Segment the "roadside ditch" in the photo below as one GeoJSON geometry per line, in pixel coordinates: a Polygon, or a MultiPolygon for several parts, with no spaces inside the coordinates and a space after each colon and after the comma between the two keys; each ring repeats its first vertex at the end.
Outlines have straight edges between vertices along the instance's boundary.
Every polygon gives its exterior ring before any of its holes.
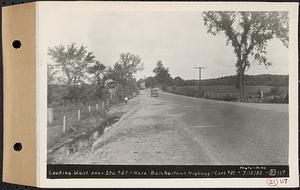
{"type": "Polygon", "coordinates": [[[87,126],[85,125],[90,125],[87,129],[87,130],[75,133],[73,133],[73,136],[69,137],[61,137],[64,138],[61,142],[57,143],[48,149],[47,154],[47,164],[60,164],[65,159],[71,155],[75,153],[86,149],[90,147],[99,137],[103,135],[106,128],[111,126],[118,121],[119,121],[120,117],[125,113],[115,113],[117,114],[112,114],[107,116],[106,120],[99,118],[90,118],[86,121],[78,125],[79,128],[84,128],[87,126]],[[95,127],[90,127],[93,123],[95,127]]]}

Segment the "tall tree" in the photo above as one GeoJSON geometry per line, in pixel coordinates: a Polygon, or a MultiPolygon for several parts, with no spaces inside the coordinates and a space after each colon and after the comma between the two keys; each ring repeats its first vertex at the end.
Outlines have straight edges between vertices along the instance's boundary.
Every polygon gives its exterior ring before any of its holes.
{"type": "Polygon", "coordinates": [[[105,86],[105,82],[106,66],[100,62],[98,61],[95,62],[95,63],[88,68],[88,73],[92,75],[94,77],[91,77],[92,85],[92,91],[90,94],[94,96],[93,98],[97,99],[102,98],[105,96],[105,89],[104,91],[105,86]]]}
{"type": "Polygon", "coordinates": [[[164,67],[162,63],[163,62],[159,60],[156,65],[156,66],[153,71],[155,74],[155,78],[158,84],[161,85],[170,85],[172,82],[172,78],[169,72],[169,69],[164,67]]]}
{"type": "Polygon", "coordinates": [[[129,52],[127,53],[122,53],[120,54],[120,58],[113,66],[113,67],[108,68],[108,75],[107,77],[113,80],[119,85],[125,85],[127,80],[134,78],[136,73],[139,71],[143,70],[143,64],[140,57],[129,52]]]}
{"type": "Polygon", "coordinates": [[[157,81],[156,81],[155,77],[149,76],[151,77],[147,77],[145,80],[145,87],[148,88],[152,88],[156,86],[157,85],[157,81]]]}
{"type": "Polygon", "coordinates": [[[142,88],[145,87],[145,79],[140,78],[137,82],[137,86],[138,88],[142,88]]]}
{"type": "Polygon", "coordinates": [[[204,23],[208,28],[207,32],[213,35],[221,32],[225,34],[227,42],[226,44],[232,46],[237,59],[235,66],[237,74],[237,85],[239,89],[240,97],[241,101],[244,101],[246,97],[245,86],[245,70],[248,69],[253,62],[257,62],[266,66],[266,67],[272,64],[266,59],[267,51],[266,53],[267,42],[275,37],[282,41],[284,46],[288,47],[289,40],[288,35],[289,29],[288,12],[271,11],[269,12],[261,11],[250,12],[242,11],[237,12],[229,11],[209,11],[207,12],[203,12],[204,23]]]}
{"type": "Polygon", "coordinates": [[[175,77],[173,81],[174,85],[179,86],[183,86],[185,81],[180,77],[178,76],[176,77],[175,77]]]}
{"type": "Polygon", "coordinates": [[[64,83],[67,87],[69,91],[69,97],[76,102],[80,94],[78,89],[80,84],[87,80],[88,76],[88,72],[89,65],[93,64],[96,61],[92,51],[88,51],[86,46],[80,45],[80,46],[75,43],[71,43],[70,45],[65,46],[61,45],[53,47],[48,49],[48,54],[56,64],[55,63],[55,68],[58,69],[60,74],[58,78],[60,82],[64,83]]]}
{"type": "Polygon", "coordinates": [[[137,92],[137,87],[136,83],[135,74],[139,71],[143,70],[143,64],[141,58],[137,55],[136,55],[129,52],[127,53],[121,53],[119,59],[113,66],[108,68],[106,77],[105,78],[113,80],[116,86],[117,92],[118,97],[123,97],[129,95],[133,92],[137,92]]]}
{"type": "Polygon", "coordinates": [[[94,76],[93,79],[93,83],[95,83],[97,85],[102,85],[104,81],[103,80],[103,76],[104,78],[106,66],[100,62],[98,61],[95,62],[95,63],[88,68],[88,73],[92,74],[94,76]]]}

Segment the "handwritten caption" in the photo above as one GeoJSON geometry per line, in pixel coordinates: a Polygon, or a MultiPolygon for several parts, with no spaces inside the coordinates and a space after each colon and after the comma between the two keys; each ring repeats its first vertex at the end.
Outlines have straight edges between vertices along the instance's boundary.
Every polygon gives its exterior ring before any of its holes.
{"type": "MultiPolygon", "coordinates": [[[[60,167],[48,168],[48,178],[100,178],[104,177],[119,178],[133,177],[140,178],[173,178],[177,177],[188,178],[220,178],[233,177],[254,178],[265,177],[267,178],[288,177],[288,169],[282,168],[272,168],[265,166],[250,166],[228,167],[215,167],[197,168],[171,167],[163,167],[157,168],[152,169],[151,166],[147,167],[140,166],[131,168],[127,166],[126,168],[114,167],[109,167],[109,168],[98,166],[93,167],[78,167],[80,168],[60,167]]],[[[271,181],[268,183],[273,184],[273,182],[271,181]]]]}

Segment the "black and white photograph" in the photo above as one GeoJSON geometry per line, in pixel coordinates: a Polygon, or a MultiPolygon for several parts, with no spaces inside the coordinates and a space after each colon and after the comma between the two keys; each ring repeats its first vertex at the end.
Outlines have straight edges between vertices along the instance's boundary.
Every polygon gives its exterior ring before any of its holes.
{"type": "MultiPolygon", "coordinates": [[[[102,167],[115,165],[132,166],[230,166],[235,165],[258,166],[289,166],[289,136],[291,128],[289,116],[290,78],[291,68],[298,68],[291,65],[290,54],[290,14],[288,10],[243,10],[204,9],[179,10],[171,9],[148,9],[144,11],[137,8],[125,10],[126,3],[118,9],[104,9],[96,3],[90,3],[80,7],[78,3],[49,3],[40,12],[40,20],[45,24],[39,26],[40,38],[43,45],[39,61],[47,66],[47,166],[79,165],[98,166],[102,167]]],[[[288,177],[288,174],[279,173],[271,169],[268,174],[288,177]]]]}

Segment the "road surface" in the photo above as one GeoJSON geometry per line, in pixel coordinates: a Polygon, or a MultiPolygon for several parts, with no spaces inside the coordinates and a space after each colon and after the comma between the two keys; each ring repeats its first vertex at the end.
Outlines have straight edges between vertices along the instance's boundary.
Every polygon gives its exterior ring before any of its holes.
{"type": "Polygon", "coordinates": [[[252,164],[273,165],[288,164],[288,135],[289,131],[288,120],[288,105],[272,104],[267,105],[261,104],[247,104],[217,101],[194,98],[159,92],[159,97],[150,97],[150,90],[143,90],[136,100],[136,104],[122,117],[120,121],[106,131],[104,135],[94,143],[93,148],[82,152],[77,153],[69,158],[65,163],[82,164],[124,164],[179,165],[210,165],[208,164],[237,165],[252,164]]]}

